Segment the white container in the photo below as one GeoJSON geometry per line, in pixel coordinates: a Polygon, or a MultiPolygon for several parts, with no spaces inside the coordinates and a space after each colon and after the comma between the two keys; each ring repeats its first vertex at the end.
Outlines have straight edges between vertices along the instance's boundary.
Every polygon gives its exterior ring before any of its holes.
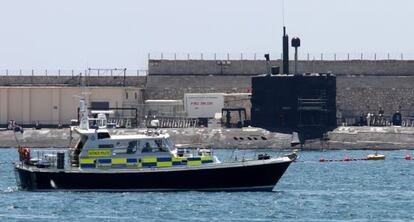
{"type": "Polygon", "coordinates": [[[221,113],[222,109],[224,106],[224,93],[189,93],[184,95],[184,108],[189,118],[214,118],[216,113],[221,113]]]}

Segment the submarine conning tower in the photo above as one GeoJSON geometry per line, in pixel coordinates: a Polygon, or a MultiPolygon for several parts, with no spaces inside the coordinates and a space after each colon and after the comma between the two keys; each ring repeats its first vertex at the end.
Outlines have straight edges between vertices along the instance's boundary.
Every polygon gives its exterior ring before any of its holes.
{"type": "MultiPolygon", "coordinates": [[[[286,131],[299,131],[305,139],[308,138],[321,137],[323,133],[337,125],[336,114],[336,76],[331,73],[307,73],[295,74],[290,74],[289,69],[288,37],[285,26],[283,29],[283,74],[275,73],[278,69],[273,67],[271,74],[263,75],[252,77],[251,117],[252,125],[255,126],[277,131],[279,129],[286,131]]],[[[291,42],[296,52],[299,45],[297,44],[298,38],[291,42]]],[[[294,58],[297,59],[297,54],[294,58]]]]}

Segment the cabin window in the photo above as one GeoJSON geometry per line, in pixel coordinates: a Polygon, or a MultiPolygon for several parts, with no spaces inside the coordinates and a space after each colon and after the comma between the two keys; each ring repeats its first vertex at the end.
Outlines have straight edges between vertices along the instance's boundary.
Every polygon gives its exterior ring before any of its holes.
{"type": "Polygon", "coordinates": [[[163,142],[165,145],[169,150],[173,150],[174,149],[174,145],[170,138],[167,138],[163,140],[163,142]]]}
{"type": "Polygon", "coordinates": [[[133,154],[137,152],[137,148],[139,143],[138,141],[131,141],[127,143],[129,144],[123,144],[116,147],[113,151],[113,152],[115,155],[122,154],[133,154]]]}
{"type": "Polygon", "coordinates": [[[86,142],[88,138],[87,136],[83,135],[81,135],[79,140],[76,146],[77,151],[78,150],[81,150],[86,142]]]}
{"type": "Polygon", "coordinates": [[[163,140],[155,140],[156,148],[156,150],[157,148],[159,152],[167,152],[168,150],[165,143],[163,143],[163,140]]]}
{"type": "Polygon", "coordinates": [[[165,143],[164,145],[162,139],[158,139],[156,140],[150,140],[146,142],[143,144],[142,153],[157,152],[168,152],[168,148],[165,143]]]}
{"type": "Polygon", "coordinates": [[[101,132],[99,133],[98,134],[98,139],[101,139],[110,138],[110,134],[106,132],[101,132]]]}
{"type": "Polygon", "coordinates": [[[112,144],[99,144],[99,146],[97,147],[102,148],[112,148],[115,146],[112,144]]]}
{"type": "Polygon", "coordinates": [[[127,154],[131,154],[136,153],[137,149],[137,141],[132,141],[128,143],[128,147],[126,152],[127,154]]]}

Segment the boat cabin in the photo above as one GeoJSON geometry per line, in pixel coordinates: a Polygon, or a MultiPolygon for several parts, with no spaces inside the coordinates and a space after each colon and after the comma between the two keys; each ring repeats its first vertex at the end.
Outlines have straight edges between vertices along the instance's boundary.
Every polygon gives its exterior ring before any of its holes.
{"type": "Polygon", "coordinates": [[[152,167],[162,167],[188,165],[199,165],[214,162],[211,153],[202,152],[200,156],[186,155],[177,151],[168,134],[156,132],[149,132],[146,134],[122,135],[111,135],[107,129],[88,129],[84,130],[75,128],[75,132],[79,134],[79,139],[72,152],[72,165],[82,168],[129,168],[152,167]]]}
{"type": "Polygon", "coordinates": [[[144,134],[122,135],[111,135],[106,126],[107,122],[105,114],[99,113],[96,118],[89,118],[87,110],[81,101],[82,118],[79,126],[75,127],[71,130],[79,135],[79,139],[71,153],[71,162],[72,166],[78,166],[81,168],[130,168],[153,167],[163,167],[187,165],[198,165],[215,162],[211,153],[203,152],[199,156],[185,155],[177,151],[168,134],[155,131],[148,131],[144,134]],[[90,122],[92,119],[94,127],[90,129],[90,122]]]}

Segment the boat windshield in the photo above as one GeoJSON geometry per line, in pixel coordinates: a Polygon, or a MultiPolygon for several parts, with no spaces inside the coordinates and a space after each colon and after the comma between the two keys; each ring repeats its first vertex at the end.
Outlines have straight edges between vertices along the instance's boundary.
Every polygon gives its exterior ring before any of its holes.
{"type": "Polygon", "coordinates": [[[76,150],[82,150],[82,149],[84,146],[88,138],[86,135],[80,135],[80,137],[75,147],[76,150]]]}
{"type": "Polygon", "coordinates": [[[170,138],[165,138],[164,141],[165,144],[170,151],[174,149],[174,145],[170,138]]]}

